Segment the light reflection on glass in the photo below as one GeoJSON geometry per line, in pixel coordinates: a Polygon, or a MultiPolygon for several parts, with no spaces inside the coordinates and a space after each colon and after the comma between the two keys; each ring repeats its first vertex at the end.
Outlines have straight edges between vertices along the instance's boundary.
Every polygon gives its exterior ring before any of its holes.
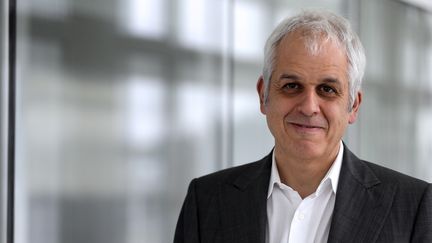
{"type": "Polygon", "coordinates": [[[244,60],[249,60],[260,61],[260,57],[262,56],[262,49],[266,37],[263,33],[265,32],[264,28],[266,23],[265,18],[265,11],[266,5],[258,1],[249,1],[241,0],[235,2],[234,9],[235,13],[234,17],[234,49],[235,57],[244,60]]]}
{"type": "Polygon", "coordinates": [[[128,82],[127,94],[126,94],[128,101],[126,106],[128,115],[127,119],[127,138],[133,148],[149,149],[160,146],[165,136],[164,133],[167,132],[164,113],[164,104],[166,87],[164,87],[162,80],[153,80],[137,77],[131,77],[128,82]]]}
{"type": "Polygon", "coordinates": [[[213,0],[180,0],[177,5],[178,7],[176,10],[178,15],[175,22],[177,31],[176,35],[180,44],[185,47],[202,51],[205,53],[217,51],[221,51],[220,46],[222,45],[224,33],[223,32],[223,19],[224,13],[228,10],[224,8],[226,0],[215,1],[213,0]]]}
{"type": "Polygon", "coordinates": [[[126,0],[121,4],[121,8],[123,8],[123,12],[120,16],[122,24],[121,29],[126,30],[127,34],[134,36],[150,38],[160,38],[166,35],[168,20],[165,10],[167,9],[167,4],[165,0],[126,0]]]}

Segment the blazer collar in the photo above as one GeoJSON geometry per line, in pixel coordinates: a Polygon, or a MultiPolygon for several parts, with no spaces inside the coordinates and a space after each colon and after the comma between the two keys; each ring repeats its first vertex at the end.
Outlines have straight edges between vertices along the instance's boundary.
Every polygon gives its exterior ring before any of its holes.
{"type": "Polygon", "coordinates": [[[254,184],[254,186],[258,180],[261,183],[266,183],[265,187],[268,187],[268,181],[270,177],[273,149],[269,154],[262,159],[256,163],[247,168],[247,171],[245,171],[240,175],[236,178],[232,182],[234,186],[241,190],[246,190],[249,185],[254,184]]]}
{"type": "Polygon", "coordinates": [[[220,204],[222,208],[221,213],[221,224],[225,230],[224,235],[224,242],[249,243],[265,243],[267,217],[266,212],[266,198],[270,174],[271,164],[271,153],[259,161],[255,163],[244,165],[243,169],[237,170],[240,173],[233,173],[226,181],[221,188],[221,193],[220,204]]]}
{"type": "Polygon", "coordinates": [[[372,170],[361,160],[348,149],[344,143],[345,152],[343,156],[343,165],[341,170],[341,174],[347,174],[353,177],[358,183],[362,185],[366,188],[372,187],[381,183],[372,170]]]}
{"type": "Polygon", "coordinates": [[[328,242],[374,242],[377,238],[380,229],[391,206],[395,192],[394,186],[388,185],[383,185],[372,170],[368,166],[366,163],[358,158],[345,146],[345,149],[338,187],[328,242]]]}

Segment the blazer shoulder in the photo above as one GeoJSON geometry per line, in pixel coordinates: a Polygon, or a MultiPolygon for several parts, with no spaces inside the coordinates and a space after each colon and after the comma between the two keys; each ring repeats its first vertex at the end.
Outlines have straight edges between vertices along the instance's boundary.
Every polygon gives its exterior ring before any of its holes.
{"type": "Polygon", "coordinates": [[[381,182],[387,184],[393,184],[399,188],[403,188],[407,190],[411,190],[424,192],[430,184],[430,183],[422,180],[399,172],[370,162],[362,160],[362,162],[366,164],[381,182]]]}
{"type": "Polygon", "coordinates": [[[217,171],[197,178],[193,181],[201,186],[208,188],[211,188],[223,184],[227,183],[229,184],[239,180],[239,178],[250,179],[251,180],[265,172],[270,171],[271,161],[271,156],[269,155],[262,159],[254,162],[250,162],[245,164],[232,167],[217,171]]]}

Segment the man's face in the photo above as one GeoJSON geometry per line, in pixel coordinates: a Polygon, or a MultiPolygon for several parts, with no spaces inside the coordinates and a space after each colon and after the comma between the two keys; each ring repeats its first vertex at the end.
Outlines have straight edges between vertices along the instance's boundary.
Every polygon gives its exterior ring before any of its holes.
{"type": "Polygon", "coordinates": [[[348,124],[355,122],[361,99],[361,92],[357,94],[353,107],[349,110],[349,88],[347,76],[348,64],[346,55],[343,49],[331,41],[321,42],[319,51],[312,54],[304,45],[304,40],[298,33],[294,32],[284,38],[280,43],[276,51],[276,58],[268,93],[268,100],[264,101],[265,86],[261,77],[257,85],[261,103],[261,112],[266,115],[268,126],[275,139],[275,148],[277,152],[294,159],[308,160],[333,158],[337,154],[340,141],[348,124]]]}

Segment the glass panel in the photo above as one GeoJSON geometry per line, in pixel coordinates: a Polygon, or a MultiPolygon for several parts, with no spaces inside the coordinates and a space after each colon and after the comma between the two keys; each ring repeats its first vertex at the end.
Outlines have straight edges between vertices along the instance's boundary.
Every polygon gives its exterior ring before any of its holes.
{"type": "Polygon", "coordinates": [[[308,7],[322,7],[362,21],[352,23],[360,28],[369,61],[364,89],[365,95],[359,122],[349,130],[346,140],[360,156],[408,173],[427,179],[432,177],[428,164],[432,152],[430,135],[432,84],[430,76],[432,51],[430,37],[432,20],[429,14],[393,1],[347,1],[335,0],[317,1],[211,0],[91,0],[23,0],[19,2],[18,35],[18,81],[15,238],[17,243],[120,242],[170,242],[188,183],[192,178],[235,164],[241,164],[260,158],[269,152],[274,143],[261,114],[255,84],[262,70],[262,51],[266,37],[281,18],[308,7]]]}
{"type": "Polygon", "coordinates": [[[432,181],[432,169],[427,166],[429,159],[432,155],[432,149],[430,141],[432,131],[429,127],[432,101],[431,56],[432,44],[431,40],[432,26],[432,17],[430,13],[396,1],[369,1],[362,1],[361,16],[361,34],[366,50],[368,62],[364,86],[364,101],[361,111],[360,127],[362,132],[359,153],[365,158],[405,173],[427,180],[432,181]]]}
{"type": "Polygon", "coordinates": [[[188,183],[192,178],[221,168],[221,151],[224,146],[220,132],[225,125],[221,119],[223,108],[221,85],[226,82],[223,69],[228,60],[224,55],[227,1],[183,1],[181,6],[174,7],[177,1],[130,0],[126,1],[78,1],[24,0],[19,2],[18,65],[18,92],[16,216],[15,235],[17,243],[55,243],[62,242],[99,243],[170,242],[188,183]],[[199,2],[200,11],[195,10],[199,2]]]}

